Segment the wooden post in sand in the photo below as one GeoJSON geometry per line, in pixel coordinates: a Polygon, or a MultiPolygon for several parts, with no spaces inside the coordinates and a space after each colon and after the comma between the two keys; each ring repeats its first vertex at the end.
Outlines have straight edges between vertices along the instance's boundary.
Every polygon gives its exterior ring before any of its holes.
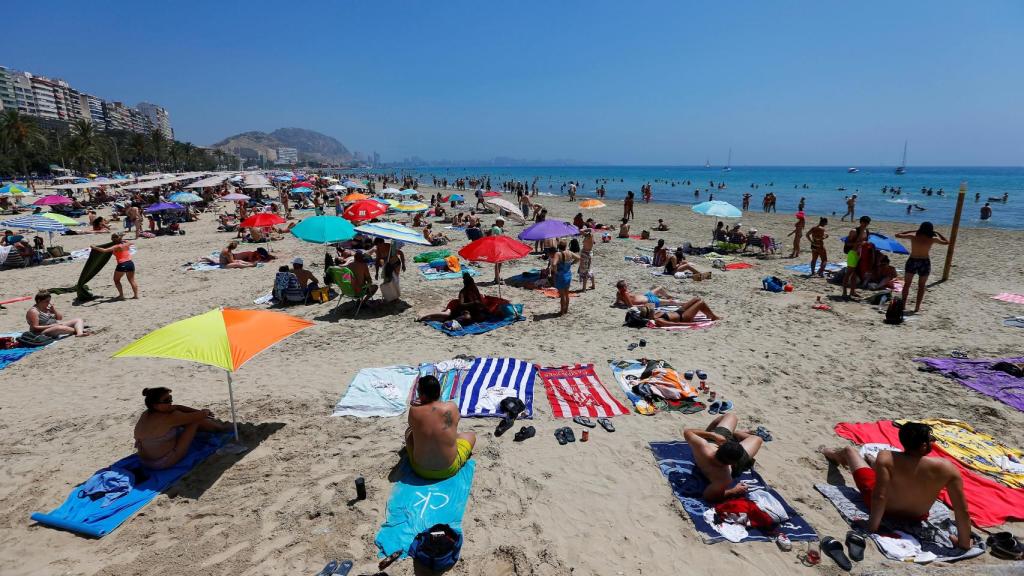
{"type": "Polygon", "coordinates": [[[948,245],[942,277],[942,281],[948,280],[950,274],[953,256],[964,202],[967,190],[967,183],[962,181],[959,189],[956,208],[948,245]]]}

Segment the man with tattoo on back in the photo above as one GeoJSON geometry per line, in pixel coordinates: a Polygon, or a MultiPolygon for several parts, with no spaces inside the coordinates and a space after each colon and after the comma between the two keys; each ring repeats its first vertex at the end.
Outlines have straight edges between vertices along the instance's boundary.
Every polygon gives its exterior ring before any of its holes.
{"type": "Polygon", "coordinates": [[[435,376],[423,376],[417,383],[418,399],[410,408],[408,420],[409,428],[406,433],[406,449],[412,469],[420,476],[427,479],[445,479],[454,476],[469,459],[476,441],[474,432],[458,433],[458,425],[460,418],[458,406],[454,403],[440,401],[441,385],[435,376]]]}

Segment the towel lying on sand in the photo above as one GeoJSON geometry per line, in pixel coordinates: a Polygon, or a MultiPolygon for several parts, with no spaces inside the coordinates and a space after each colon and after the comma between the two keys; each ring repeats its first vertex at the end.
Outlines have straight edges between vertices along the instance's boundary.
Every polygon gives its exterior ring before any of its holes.
{"type": "Polygon", "coordinates": [[[647,360],[646,364],[639,360],[611,360],[609,364],[616,381],[639,414],[652,415],[660,411],[673,411],[685,414],[703,411],[705,407],[702,403],[695,401],[698,394],[678,373],[670,364],[662,360],[647,360]],[[633,387],[644,383],[650,384],[655,395],[652,404],[632,391],[633,387]],[[642,379],[649,365],[651,369],[647,379],[642,379]]]}
{"type": "Polygon", "coordinates": [[[186,456],[174,467],[162,470],[151,470],[143,467],[137,455],[131,455],[116,462],[108,468],[131,471],[134,476],[134,483],[129,491],[110,501],[100,498],[95,499],[84,494],[79,485],[75,487],[62,505],[49,513],[32,513],[31,519],[46,526],[70,531],[86,536],[100,538],[110,533],[154,498],[218,449],[230,438],[230,434],[216,435],[201,433],[195,437],[186,456]]]}
{"type": "MultiPolygon", "coordinates": [[[[440,401],[458,401],[462,381],[472,364],[472,360],[468,360],[461,358],[456,358],[435,363],[421,363],[418,368],[418,378],[430,375],[436,377],[441,385],[440,401]]],[[[418,401],[418,392],[415,385],[410,389],[409,404],[418,401]]]]}
{"type": "Polygon", "coordinates": [[[1,370],[34,352],[45,347],[34,347],[22,348],[18,348],[4,349],[0,350],[0,370],[1,370]]]}
{"type": "MultiPolygon", "coordinates": [[[[1009,447],[996,440],[991,436],[975,431],[972,426],[963,421],[948,419],[929,419],[919,421],[930,425],[937,445],[949,456],[958,460],[965,466],[1000,483],[1012,488],[1024,488],[1024,454],[1021,450],[1009,447]]],[[[906,421],[896,421],[901,426],[906,421]]]]}
{"type": "Polygon", "coordinates": [[[1024,328],[1024,316],[1013,316],[1007,317],[1003,320],[1003,325],[1009,327],[1020,328],[1024,328]]]}
{"type": "Polygon", "coordinates": [[[377,534],[375,542],[378,548],[379,556],[384,557],[399,551],[405,556],[413,540],[417,534],[437,524],[446,524],[456,531],[462,533],[461,524],[471,487],[475,468],[475,459],[470,459],[455,476],[441,481],[423,479],[416,475],[409,466],[407,459],[403,456],[401,477],[395,484],[387,506],[387,518],[377,534]]]}
{"type": "MultiPolygon", "coordinates": [[[[660,327],[652,320],[648,322],[647,327],[668,331],[683,331],[707,328],[715,325],[717,321],[710,320],[707,316],[702,313],[699,313],[694,316],[693,322],[684,323],[684,325],[660,327]]],[[[674,307],[672,310],[676,310],[674,307]]]]}
{"type": "MultiPolygon", "coordinates": [[[[656,461],[662,473],[668,481],[674,495],[682,505],[706,544],[711,544],[728,539],[735,542],[770,541],[772,537],[759,529],[737,525],[721,524],[715,522],[715,507],[703,499],[702,495],[709,482],[697,467],[690,446],[685,442],[675,441],[671,442],[651,442],[650,445],[656,461]]],[[[738,481],[748,485],[748,495],[763,490],[781,504],[788,518],[775,528],[785,534],[793,541],[813,541],[819,539],[814,529],[793,510],[778,493],[766,485],[758,473],[751,469],[739,476],[738,481]]]]}
{"type": "Polygon", "coordinates": [[[526,319],[523,315],[523,304],[512,304],[516,311],[516,315],[498,319],[474,323],[462,327],[456,330],[446,327],[441,321],[429,321],[425,323],[428,326],[444,333],[449,336],[457,337],[482,334],[526,319]]]}
{"type": "Polygon", "coordinates": [[[536,370],[535,365],[513,358],[476,358],[462,382],[459,405],[461,415],[465,417],[504,417],[499,405],[502,399],[511,396],[518,397],[526,407],[520,418],[532,418],[533,389],[536,370]]]}
{"type": "Polygon", "coordinates": [[[557,418],[571,418],[577,416],[600,417],[609,417],[629,414],[628,410],[615,398],[608,391],[600,381],[592,364],[548,368],[541,368],[538,373],[544,383],[548,399],[552,408],[553,415],[557,418]]]}
{"type": "Polygon", "coordinates": [[[401,415],[405,412],[410,392],[419,374],[418,370],[411,366],[396,366],[362,369],[356,374],[343,396],[335,406],[332,416],[353,416],[361,418],[379,416],[384,417],[401,415]]]}
{"type": "MultiPolygon", "coordinates": [[[[811,268],[809,263],[805,264],[786,266],[785,269],[797,272],[806,275],[811,275],[811,268]]],[[[829,272],[837,271],[845,268],[842,265],[830,262],[826,264],[825,270],[829,272]]],[[[819,262],[815,267],[815,272],[820,266],[819,262]]]]}
{"type": "MultiPolygon", "coordinates": [[[[963,479],[965,498],[967,502],[970,516],[975,525],[982,528],[999,525],[1011,520],[1024,520],[1024,489],[1014,489],[979,474],[964,466],[960,461],[946,453],[941,446],[936,443],[933,447],[933,454],[951,461],[959,470],[963,479]]],[[[879,443],[899,446],[898,430],[891,420],[865,423],[841,423],[835,426],[836,434],[857,444],[879,443]]],[[[939,495],[943,502],[950,505],[948,497],[944,492],[939,495]]]]}
{"type": "Polygon", "coordinates": [[[937,372],[954,379],[963,385],[994,398],[1019,410],[1024,411],[1024,379],[999,370],[993,370],[992,366],[1000,362],[1015,364],[1024,363],[1024,357],[1009,358],[975,359],[938,358],[915,358],[914,362],[919,362],[926,365],[928,370],[937,372]]]}
{"type": "MultiPolygon", "coordinates": [[[[879,533],[869,534],[871,538],[886,557],[893,560],[914,562],[923,564],[935,561],[953,562],[978,556],[984,553],[977,535],[973,536],[979,545],[968,551],[959,550],[956,545],[957,532],[952,513],[949,508],[937,500],[931,508],[928,519],[924,521],[899,521],[886,518],[879,533]]],[[[825,496],[836,508],[845,521],[853,527],[857,521],[868,521],[869,513],[856,489],[849,486],[836,486],[828,484],[816,484],[815,489],[825,496]]]]}
{"type": "Polygon", "coordinates": [[[440,271],[430,266],[430,264],[421,264],[418,268],[421,274],[428,280],[438,280],[461,279],[464,273],[467,273],[471,276],[477,276],[480,272],[464,264],[459,272],[453,272],[446,270],[440,271]]]}
{"type": "Polygon", "coordinates": [[[1015,294],[1011,293],[1001,293],[992,297],[994,299],[1012,303],[1020,304],[1024,304],[1024,295],[1015,294]]]}

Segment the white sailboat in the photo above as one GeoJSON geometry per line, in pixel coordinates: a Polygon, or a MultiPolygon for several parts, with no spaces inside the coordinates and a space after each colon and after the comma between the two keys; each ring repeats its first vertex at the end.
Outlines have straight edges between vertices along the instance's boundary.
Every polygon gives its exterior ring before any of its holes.
{"type": "Polygon", "coordinates": [[[727,172],[731,171],[731,149],[730,147],[728,156],[728,160],[726,164],[722,169],[723,172],[727,172]]]}
{"type": "Polygon", "coordinates": [[[902,161],[900,165],[895,170],[895,174],[902,175],[906,173],[906,166],[907,144],[906,139],[905,142],[902,161]]]}
{"type": "Polygon", "coordinates": [[[853,174],[854,173],[858,173],[859,171],[859,169],[855,167],[851,167],[847,169],[847,173],[853,174]]]}
{"type": "Polygon", "coordinates": [[[709,168],[711,167],[709,159],[706,159],[705,165],[704,166],[705,168],[709,168]]]}

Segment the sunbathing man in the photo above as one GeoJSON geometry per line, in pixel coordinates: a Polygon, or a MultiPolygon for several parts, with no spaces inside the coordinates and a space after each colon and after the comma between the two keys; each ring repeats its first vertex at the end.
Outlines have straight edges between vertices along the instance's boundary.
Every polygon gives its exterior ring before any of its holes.
{"type": "Polygon", "coordinates": [[[140,417],[134,429],[135,444],[140,460],[145,467],[157,470],[171,468],[187,455],[190,445],[198,431],[223,432],[231,430],[232,424],[213,419],[213,412],[172,404],[173,400],[170,389],[163,387],[143,388],[146,410],[140,417]]]}
{"type": "Polygon", "coordinates": [[[747,484],[739,483],[733,486],[734,479],[754,466],[754,457],[764,443],[761,438],[750,433],[735,430],[738,421],[734,414],[719,415],[705,430],[689,428],[683,431],[684,438],[691,448],[697,465],[709,482],[703,494],[704,499],[710,502],[714,502],[745,495],[747,491],[747,484]]]}
{"type": "Polygon", "coordinates": [[[684,303],[673,298],[664,287],[653,287],[642,295],[635,295],[628,290],[628,286],[625,280],[621,280],[616,284],[617,292],[615,305],[626,307],[638,306],[649,303],[656,307],[663,305],[668,306],[682,306],[684,303]]]}
{"type": "Polygon", "coordinates": [[[818,449],[830,462],[850,468],[862,499],[870,512],[867,528],[872,533],[878,532],[884,517],[915,520],[927,518],[932,505],[942,490],[946,489],[953,509],[958,535],[957,545],[964,550],[971,549],[971,522],[963,489],[963,481],[959,470],[945,458],[925,458],[932,449],[933,439],[930,426],[915,422],[908,422],[899,427],[899,440],[904,452],[881,450],[871,463],[863,458],[857,448],[850,446],[836,450],[818,449]]]}
{"type": "Polygon", "coordinates": [[[811,228],[805,236],[809,240],[811,249],[810,276],[815,275],[814,267],[819,258],[821,263],[817,275],[824,278],[824,273],[828,260],[827,252],[824,241],[830,236],[825,231],[825,227],[828,223],[827,218],[822,217],[817,225],[811,228]]]}
{"type": "Polygon", "coordinates": [[[374,284],[366,260],[366,254],[361,250],[356,250],[351,262],[346,264],[353,273],[352,284],[355,294],[364,294],[363,301],[365,304],[378,291],[378,286],[374,284]]]}
{"type": "Polygon", "coordinates": [[[477,438],[473,432],[458,433],[458,426],[460,418],[458,406],[454,403],[440,401],[441,385],[435,376],[425,376],[420,378],[417,384],[418,400],[410,407],[408,421],[409,427],[405,435],[406,450],[411,468],[422,478],[440,480],[455,476],[461,468],[470,458],[477,438]]]}
{"type": "Polygon", "coordinates": [[[429,242],[433,246],[437,246],[446,245],[450,240],[442,233],[433,234],[432,229],[432,224],[427,224],[424,228],[422,234],[425,240],[429,242]]]}

